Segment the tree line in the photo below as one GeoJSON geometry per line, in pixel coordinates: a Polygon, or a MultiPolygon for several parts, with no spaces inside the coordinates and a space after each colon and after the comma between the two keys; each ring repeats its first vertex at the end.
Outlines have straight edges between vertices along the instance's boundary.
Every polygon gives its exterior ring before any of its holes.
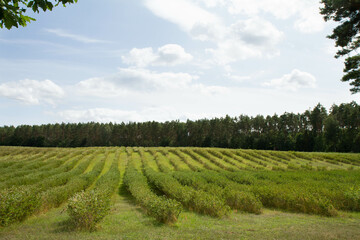
{"type": "Polygon", "coordinates": [[[254,117],[243,115],[236,117],[225,116],[221,118],[203,119],[194,121],[188,120],[184,122],[177,121],[157,122],[102,123],[91,122],[87,123],[69,123],[37,125],[4,126],[0,128],[0,145],[13,146],[58,147],[120,146],[167,146],[178,147],[183,146],[234,148],[276,150],[317,151],[352,152],[360,152],[360,106],[355,102],[332,105],[328,113],[325,107],[320,104],[300,114],[286,113],[280,115],[266,116],[258,115],[254,117]]]}

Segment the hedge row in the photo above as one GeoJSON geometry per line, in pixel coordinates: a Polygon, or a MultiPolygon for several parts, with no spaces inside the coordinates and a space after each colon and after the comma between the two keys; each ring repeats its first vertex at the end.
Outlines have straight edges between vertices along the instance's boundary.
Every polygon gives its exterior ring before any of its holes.
{"type": "Polygon", "coordinates": [[[230,214],[230,208],[226,205],[224,201],[217,196],[213,195],[201,190],[196,190],[191,187],[181,185],[175,178],[168,174],[154,171],[151,167],[148,166],[146,160],[142,155],[142,159],[144,168],[144,174],[153,185],[167,196],[176,200],[180,202],[185,206],[193,211],[212,216],[217,217],[222,217],[230,214]]]}
{"type": "Polygon", "coordinates": [[[156,195],[151,189],[148,184],[146,177],[136,169],[131,158],[130,158],[125,172],[123,182],[126,187],[131,194],[135,199],[146,211],[149,216],[155,217],[157,221],[170,224],[176,222],[182,210],[181,204],[175,200],[166,198],[166,197],[156,195]]]}
{"type": "Polygon", "coordinates": [[[112,195],[118,187],[120,179],[120,173],[118,167],[119,151],[116,152],[114,159],[109,170],[97,180],[94,189],[87,191],[83,191],[74,195],[74,196],[70,198],[67,207],[67,211],[70,217],[70,220],[77,229],[95,230],[97,223],[101,221],[110,211],[110,200],[112,195]]]}
{"type": "Polygon", "coordinates": [[[222,198],[229,207],[242,211],[258,214],[262,213],[261,212],[262,204],[253,194],[247,191],[240,190],[237,185],[226,179],[222,176],[215,172],[210,172],[206,171],[198,173],[196,172],[182,171],[172,172],[172,176],[184,185],[191,186],[198,190],[203,190],[211,194],[222,198]]]}
{"type": "MultiPolygon", "coordinates": [[[[86,174],[80,175],[87,167],[89,164],[90,158],[79,164],[79,165],[68,172],[64,172],[54,175],[51,177],[32,185],[18,186],[11,187],[0,191],[0,226],[6,226],[14,222],[22,221],[27,217],[39,211],[44,211],[51,207],[56,207],[65,201],[76,192],[86,189],[96,178],[99,175],[104,164],[104,161],[100,161],[94,168],[93,170],[86,174]]],[[[73,166],[81,159],[75,159],[67,166],[73,166]]]]}

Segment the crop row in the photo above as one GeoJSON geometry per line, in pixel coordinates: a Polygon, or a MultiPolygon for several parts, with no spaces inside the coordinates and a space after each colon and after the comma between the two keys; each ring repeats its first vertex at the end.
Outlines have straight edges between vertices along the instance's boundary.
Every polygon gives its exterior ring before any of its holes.
{"type": "Polygon", "coordinates": [[[37,160],[38,161],[31,161],[31,164],[25,164],[21,168],[15,169],[8,169],[8,172],[4,174],[0,177],[0,181],[4,183],[5,182],[9,180],[15,181],[14,180],[18,177],[24,177],[29,174],[42,172],[46,172],[53,169],[58,167],[61,165],[67,165],[70,160],[75,158],[81,154],[83,152],[75,152],[71,153],[65,154],[61,156],[53,156],[49,159],[46,158],[46,156],[37,160]]]}
{"type": "Polygon", "coordinates": [[[264,171],[258,172],[245,171],[233,173],[227,172],[223,172],[222,174],[233,181],[239,183],[244,190],[252,192],[259,198],[264,206],[272,208],[276,208],[290,211],[332,216],[337,214],[336,210],[345,210],[360,211],[360,188],[353,186],[358,186],[360,177],[357,171],[351,172],[343,170],[338,171],[320,172],[297,171],[279,172],[264,171]],[[339,181],[341,178],[343,182],[339,181]]]}
{"type": "Polygon", "coordinates": [[[120,173],[118,168],[119,150],[116,153],[108,171],[99,178],[96,182],[94,188],[89,191],[83,191],[76,194],[70,198],[67,207],[67,211],[70,217],[70,220],[76,228],[92,230],[95,228],[97,223],[101,220],[109,213],[110,209],[110,200],[112,195],[118,187],[119,182],[120,178],[120,173]]]}
{"type": "MultiPolygon", "coordinates": [[[[202,173],[187,171],[176,171],[169,174],[173,177],[183,185],[191,187],[198,191],[204,191],[214,196],[217,196],[229,206],[233,209],[236,209],[241,211],[259,214],[261,210],[262,205],[259,199],[256,198],[251,192],[247,192],[243,191],[236,186],[238,185],[222,176],[217,174],[217,172],[205,171],[200,172],[202,173]]],[[[169,169],[164,165],[165,161],[160,161],[156,151],[152,150],[151,151],[153,154],[155,160],[159,168],[162,172],[169,173],[169,169]]]]}
{"type": "Polygon", "coordinates": [[[171,149],[171,148],[167,150],[173,153],[180,157],[191,169],[197,171],[199,167],[194,165],[194,163],[201,164],[200,169],[205,169],[219,171],[219,170],[236,171],[241,169],[248,170],[307,170],[340,169],[352,169],[358,166],[360,162],[358,154],[341,154],[319,153],[280,152],[278,151],[251,150],[234,150],[198,148],[189,148],[171,149]],[[185,157],[180,154],[183,153],[185,157]]]}
{"type": "Polygon", "coordinates": [[[178,217],[182,210],[181,204],[175,200],[166,198],[167,197],[156,195],[151,189],[149,185],[145,176],[140,172],[136,168],[130,152],[128,152],[128,162],[126,170],[124,175],[123,182],[126,187],[131,194],[140,205],[146,210],[147,214],[155,218],[160,222],[167,223],[173,223],[177,221],[178,217]]]}
{"type": "Polygon", "coordinates": [[[96,178],[100,174],[101,170],[104,165],[104,161],[100,160],[91,171],[85,174],[82,174],[96,155],[90,155],[85,159],[81,160],[81,157],[74,159],[71,165],[77,167],[70,169],[63,169],[64,171],[43,179],[37,183],[29,185],[14,186],[0,191],[0,226],[5,226],[13,222],[21,221],[27,217],[37,212],[46,210],[52,207],[56,207],[67,200],[71,196],[78,191],[85,190],[96,178]],[[81,162],[77,164],[80,160],[81,162]]]}
{"type": "Polygon", "coordinates": [[[41,181],[53,175],[68,171],[73,168],[76,163],[78,159],[74,159],[69,162],[65,162],[65,165],[63,160],[55,160],[49,161],[49,165],[45,165],[46,167],[38,169],[37,171],[33,171],[33,173],[28,175],[11,178],[7,180],[0,183],[0,189],[2,189],[14,186],[28,185],[33,184],[39,181],[41,181]]]}
{"type": "Polygon", "coordinates": [[[148,164],[146,159],[144,157],[143,153],[140,152],[142,157],[141,159],[143,163],[144,173],[147,178],[154,186],[168,197],[176,200],[180,202],[189,209],[199,213],[206,214],[211,216],[220,217],[228,215],[230,213],[230,209],[225,203],[222,199],[215,195],[212,195],[202,190],[196,190],[192,187],[186,186],[181,185],[178,181],[169,174],[154,171],[148,164]]]}

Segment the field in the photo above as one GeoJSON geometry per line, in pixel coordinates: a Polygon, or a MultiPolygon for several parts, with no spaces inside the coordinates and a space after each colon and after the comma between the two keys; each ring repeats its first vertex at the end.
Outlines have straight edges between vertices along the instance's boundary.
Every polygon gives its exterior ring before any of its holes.
{"type": "Polygon", "coordinates": [[[0,239],[360,239],[360,154],[342,153],[315,153],[203,148],[152,148],[130,147],[84,148],[46,148],[0,147],[0,239]]]}

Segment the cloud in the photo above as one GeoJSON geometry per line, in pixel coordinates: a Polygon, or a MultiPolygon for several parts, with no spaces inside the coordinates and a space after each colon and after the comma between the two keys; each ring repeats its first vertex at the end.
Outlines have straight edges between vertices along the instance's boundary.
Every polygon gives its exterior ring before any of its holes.
{"type": "Polygon", "coordinates": [[[198,79],[198,76],[180,72],[177,73],[173,72],[158,72],[140,68],[120,68],[118,72],[112,76],[88,79],[80,82],[76,86],[79,92],[83,95],[91,95],[101,97],[110,97],[123,96],[127,94],[144,92],[147,93],[151,93],[161,91],[196,91],[203,94],[210,94],[225,93],[226,88],[218,86],[207,86],[193,81],[198,79]]]}
{"type": "Polygon", "coordinates": [[[191,54],[185,52],[184,48],[179,45],[175,44],[167,44],[157,49],[155,53],[151,47],[147,48],[137,49],[139,48],[134,48],[130,51],[128,55],[122,57],[123,62],[129,65],[134,65],[138,67],[155,66],[172,66],[185,63],[191,61],[193,58],[191,54]]]}
{"type": "Polygon", "coordinates": [[[120,123],[123,122],[136,122],[157,121],[162,122],[174,120],[180,120],[185,121],[188,119],[198,119],[206,117],[207,115],[195,114],[184,112],[181,113],[174,108],[170,107],[164,107],[162,106],[158,107],[150,107],[142,109],[135,111],[130,111],[117,109],[103,108],[94,108],[82,110],[67,110],[55,113],[50,114],[62,119],[67,122],[90,122],[92,121],[105,123],[112,122],[120,123]]]}
{"type": "Polygon", "coordinates": [[[245,20],[236,22],[235,24],[231,25],[230,29],[231,31],[231,35],[236,39],[241,40],[247,44],[258,46],[274,46],[279,43],[283,36],[283,33],[279,31],[276,27],[269,22],[260,18],[256,17],[245,20]]]}
{"type": "Polygon", "coordinates": [[[299,13],[300,17],[299,18],[295,23],[294,25],[295,29],[296,29],[303,33],[311,33],[323,31],[325,23],[322,17],[319,13],[319,6],[317,5],[311,5],[299,13]]]}
{"type": "Polygon", "coordinates": [[[295,17],[296,20],[294,24],[294,28],[303,33],[310,33],[322,31],[324,28],[325,24],[319,12],[320,3],[318,1],[308,0],[255,0],[257,1],[249,0],[227,0],[227,6],[229,13],[234,14],[244,14],[250,16],[258,15],[262,12],[271,14],[277,18],[283,20],[288,19],[291,17],[295,17]]]}
{"type": "Polygon", "coordinates": [[[145,6],[150,10],[157,16],[167,20],[180,26],[184,30],[190,32],[194,25],[199,24],[205,24],[214,23],[219,21],[218,17],[211,13],[198,6],[192,2],[188,0],[174,0],[170,1],[164,0],[145,0],[145,6]]]}
{"type": "Polygon", "coordinates": [[[65,94],[62,88],[53,82],[49,80],[40,81],[34,80],[24,79],[26,80],[21,80],[17,82],[9,82],[0,84],[0,96],[7,97],[5,98],[15,99],[24,103],[29,104],[39,104],[42,102],[52,104],[54,104],[56,100],[62,98],[65,94]]]}
{"type": "Polygon", "coordinates": [[[98,122],[123,122],[136,121],[142,117],[135,111],[126,111],[118,110],[103,108],[92,108],[94,109],[80,110],[67,110],[59,112],[54,115],[56,115],[68,122],[89,122],[93,121],[98,122]]]}
{"type": "MultiPolygon", "coordinates": [[[[194,2],[183,0],[175,0],[170,2],[165,0],[148,0],[144,3],[154,14],[178,25],[182,30],[186,32],[194,39],[202,41],[207,41],[216,45],[213,47],[207,47],[206,52],[211,54],[214,59],[213,63],[225,65],[229,63],[250,58],[257,58],[278,56],[279,52],[276,47],[281,40],[284,34],[268,21],[259,17],[252,17],[245,20],[241,20],[229,25],[225,24],[220,17],[202,8],[194,2]]],[[[224,2],[215,0],[205,6],[210,7],[220,5],[224,5],[224,2]]],[[[151,50],[147,49],[145,54],[146,58],[151,59],[151,50]]]]}
{"type": "Polygon", "coordinates": [[[199,2],[203,4],[208,8],[212,8],[220,6],[224,6],[226,1],[224,0],[196,0],[199,2]]]}
{"type": "Polygon", "coordinates": [[[220,37],[224,35],[226,30],[223,25],[221,18],[214,14],[202,8],[192,1],[186,0],[174,0],[170,1],[162,0],[145,0],[145,6],[157,16],[160,17],[177,25],[184,31],[188,33],[192,38],[202,41],[217,41],[220,37]]]}
{"type": "Polygon", "coordinates": [[[109,41],[106,41],[92,38],[81,35],[69,33],[67,31],[60,29],[45,29],[45,31],[46,31],[60,37],[66,38],[83,43],[109,43],[109,41]]]}
{"type": "Polygon", "coordinates": [[[280,43],[283,38],[283,33],[269,22],[263,19],[257,17],[245,20],[241,20],[231,25],[228,29],[226,37],[217,43],[217,48],[210,48],[206,50],[214,56],[216,63],[224,65],[240,60],[252,58],[273,57],[278,55],[277,44],[280,43]]]}
{"type": "Polygon", "coordinates": [[[316,78],[312,75],[310,73],[299,71],[301,70],[295,69],[289,74],[286,74],[280,78],[271,80],[263,84],[264,86],[277,88],[278,89],[284,89],[294,91],[298,90],[300,88],[315,88],[316,86],[316,78]]]}
{"type": "Polygon", "coordinates": [[[299,9],[302,5],[300,2],[304,0],[255,0],[257,1],[249,0],[230,0],[226,2],[228,3],[228,11],[232,14],[244,14],[250,16],[258,15],[261,12],[265,12],[271,14],[277,18],[282,19],[286,19],[295,14],[299,9]]]}

